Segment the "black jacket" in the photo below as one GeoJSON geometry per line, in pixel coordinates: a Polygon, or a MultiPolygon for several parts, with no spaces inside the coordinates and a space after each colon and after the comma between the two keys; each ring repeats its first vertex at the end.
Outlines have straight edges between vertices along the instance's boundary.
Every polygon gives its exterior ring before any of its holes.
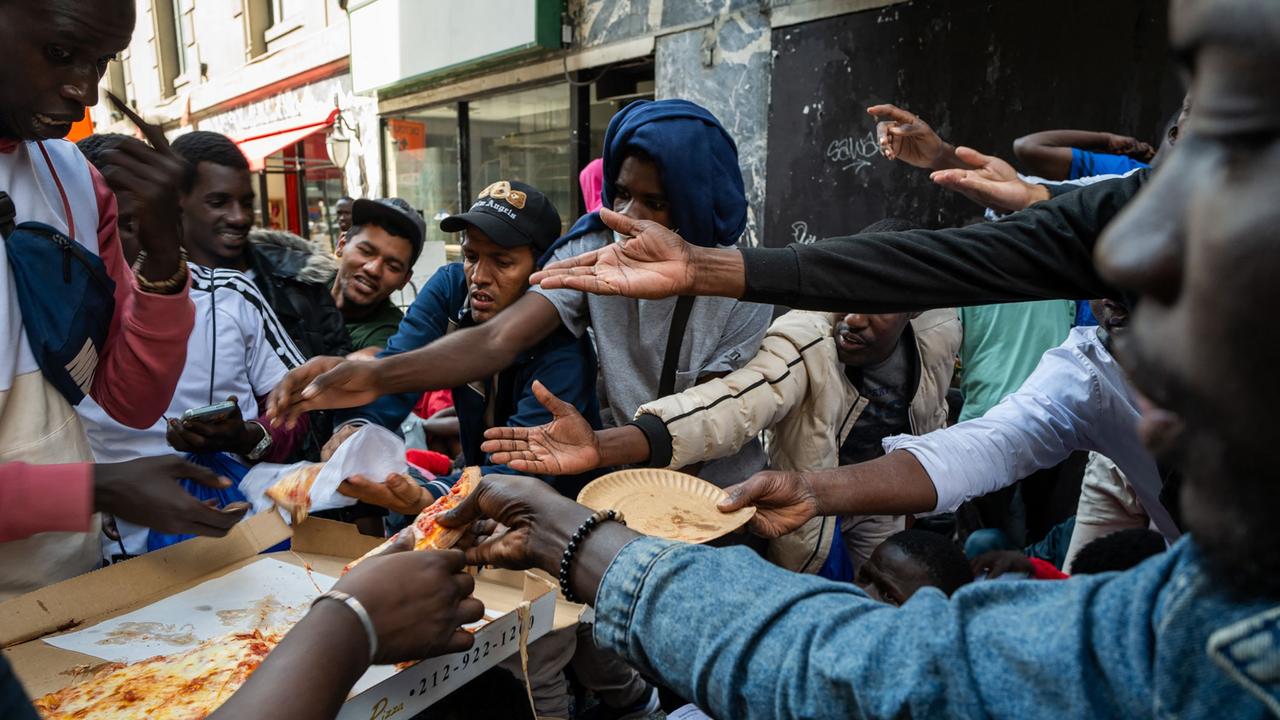
{"type": "Polygon", "coordinates": [[[341,313],[335,305],[330,291],[332,276],[326,281],[315,272],[314,253],[261,240],[256,232],[249,254],[254,282],[274,311],[303,356],[309,358],[321,355],[345,355],[350,352],[350,342],[341,313]]]}
{"type": "Polygon", "coordinates": [[[1093,249],[1102,230],[1129,202],[1147,181],[1151,171],[1140,170],[1124,178],[1100,182],[1051,199],[997,221],[952,229],[863,234],[777,248],[743,248],[746,282],[744,300],[812,310],[873,313],[918,311],[937,308],[1047,299],[1124,298],[1122,294],[1103,280],[1093,267],[1093,249]]]}

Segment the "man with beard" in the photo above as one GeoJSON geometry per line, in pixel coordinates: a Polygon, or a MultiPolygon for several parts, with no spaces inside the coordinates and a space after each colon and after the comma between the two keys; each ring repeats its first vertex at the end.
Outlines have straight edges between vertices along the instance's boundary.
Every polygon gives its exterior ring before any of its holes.
{"type": "Polygon", "coordinates": [[[227,269],[240,271],[249,277],[269,304],[304,358],[350,352],[350,341],[327,284],[309,281],[301,275],[312,254],[276,244],[248,242],[253,219],[254,192],[248,162],[234,142],[220,134],[197,130],[173,141],[173,151],[189,164],[180,186],[184,244],[194,264],[213,270],[227,269]]]}
{"type": "MultiPolygon", "coordinates": [[[[927,261],[951,280],[910,305],[1036,296],[1114,296],[1119,286],[1137,295],[1132,327],[1120,350],[1130,375],[1149,399],[1139,424],[1147,446],[1184,472],[1178,498],[1187,535],[1164,553],[1125,573],[1094,575],[1053,583],[980,583],[963,588],[950,599],[924,588],[900,609],[881,608],[850,587],[784,573],[742,551],[704,548],[641,537],[615,522],[591,522],[567,549],[566,542],[593,514],[526,480],[487,481],[441,524],[455,527],[483,514],[507,525],[509,531],[467,552],[471,562],[561,570],[566,589],[596,606],[596,638],[720,717],[1256,717],[1280,712],[1275,669],[1280,659],[1274,639],[1280,584],[1280,528],[1273,516],[1280,499],[1274,360],[1280,353],[1280,330],[1257,323],[1256,308],[1270,301],[1279,268],[1280,96],[1273,72],[1280,60],[1280,5],[1259,0],[1180,0],[1171,9],[1172,46],[1193,71],[1193,117],[1176,149],[1154,178],[1145,171],[1039,205],[988,228],[865,238],[775,251],[770,258],[718,251],[686,264],[683,245],[642,241],[561,266],[561,283],[657,296],[670,292],[705,291],[753,297],[797,292],[794,281],[803,276],[809,289],[795,297],[808,306],[836,302],[833,279],[844,271],[842,299],[901,310],[924,262],[893,264],[906,245],[927,261]],[[819,256],[833,266],[822,281],[803,271],[819,256]],[[1100,224],[1109,226],[1097,249],[1097,272],[1090,262],[1100,224]],[[776,271],[762,278],[760,261],[776,271]]],[[[781,522],[807,502],[830,512],[826,487],[813,486],[808,496],[760,502],[757,517],[781,522]]],[[[647,233],[651,227],[617,221],[620,232],[647,233]]]]}

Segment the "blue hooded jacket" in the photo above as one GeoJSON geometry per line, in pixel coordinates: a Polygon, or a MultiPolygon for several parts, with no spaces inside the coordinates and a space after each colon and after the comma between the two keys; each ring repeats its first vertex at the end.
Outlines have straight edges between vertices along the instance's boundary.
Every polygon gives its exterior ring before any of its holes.
{"type": "MultiPolygon", "coordinates": [[[[613,189],[628,149],[638,149],[651,156],[658,165],[665,196],[669,199],[673,226],[686,241],[706,247],[735,245],[745,228],[747,205],[736,145],[716,117],[704,108],[686,100],[635,101],[615,115],[609,125],[604,140],[602,201],[605,207],[613,207],[613,189]]],[[[545,264],[559,247],[572,240],[607,228],[596,212],[584,216],[545,253],[539,264],[545,264]]]]}

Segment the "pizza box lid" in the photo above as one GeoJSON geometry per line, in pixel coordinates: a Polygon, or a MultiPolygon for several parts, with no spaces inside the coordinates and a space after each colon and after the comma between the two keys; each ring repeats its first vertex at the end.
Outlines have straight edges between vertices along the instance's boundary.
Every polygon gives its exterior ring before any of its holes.
{"type": "MultiPolygon", "coordinates": [[[[293,530],[275,513],[264,513],[244,520],[223,538],[196,538],[0,602],[0,646],[30,696],[36,697],[71,684],[77,671],[103,662],[101,658],[48,645],[41,638],[90,626],[146,606],[267,557],[337,578],[344,564],[381,544],[378,538],[362,535],[350,524],[311,517],[293,530]],[[293,551],[259,554],[290,537],[293,551]]],[[[541,573],[484,569],[478,573],[476,594],[493,614],[503,613],[476,632],[477,647],[489,646],[473,661],[461,662],[461,653],[426,660],[386,679],[348,700],[339,717],[369,717],[380,701],[384,712],[399,705],[406,711],[419,711],[519,650],[509,637],[520,624],[517,607],[527,600],[531,605],[528,641],[576,623],[583,608],[560,599],[554,582],[541,573]]]]}

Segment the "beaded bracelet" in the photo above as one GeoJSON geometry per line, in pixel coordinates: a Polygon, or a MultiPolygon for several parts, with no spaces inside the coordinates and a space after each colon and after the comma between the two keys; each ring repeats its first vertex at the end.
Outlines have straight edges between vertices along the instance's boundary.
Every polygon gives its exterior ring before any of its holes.
{"type": "Polygon", "coordinates": [[[598,524],[605,521],[613,521],[626,525],[622,513],[614,510],[599,510],[581,524],[572,535],[562,556],[559,572],[559,583],[564,598],[570,602],[577,603],[584,602],[572,592],[569,582],[569,577],[571,562],[579,545],[589,533],[593,531],[598,524]]]}

